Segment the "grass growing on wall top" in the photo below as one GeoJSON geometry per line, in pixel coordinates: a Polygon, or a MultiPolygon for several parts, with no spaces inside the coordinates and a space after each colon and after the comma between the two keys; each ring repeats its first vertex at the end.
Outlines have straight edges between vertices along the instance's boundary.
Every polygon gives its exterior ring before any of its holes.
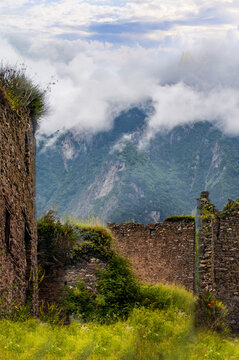
{"type": "Polygon", "coordinates": [[[28,114],[31,119],[33,124],[34,130],[37,128],[39,120],[46,112],[46,106],[45,91],[40,89],[38,85],[33,83],[33,81],[25,75],[24,70],[22,70],[12,67],[0,65],[0,80],[1,96],[6,98],[9,105],[12,110],[17,112],[20,117],[23,114],[28,114]]]}
{"type": "Polygon", "coordinates": [[[224,207],[224,209],[220,212],[220,216],[223,218],[224,218],[230,214],[231,212],[237,208],[239,208],[239,199],[238,199],[234,201],[230,200],[228,202],[224,207]]]}
{"type": "Polygon", "coordinates": [[[163,221],[172,222],[176,222],[183,221],[187,223],[192,222],[196,221],[195,220],[195,217],[190,215],[172,215],[174,216],[170,216],[164,219],[166,220],[163,221]]]}

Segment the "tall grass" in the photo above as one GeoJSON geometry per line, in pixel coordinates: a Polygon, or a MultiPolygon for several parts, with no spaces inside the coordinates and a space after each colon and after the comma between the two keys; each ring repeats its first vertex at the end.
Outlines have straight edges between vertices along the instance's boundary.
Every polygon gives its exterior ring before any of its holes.
{"type": "Polygon", "coordinates": [[[182,311],[191,316],[194,312],[195,299],[191,293],[187,291],[182,287],[176,287],[172,285],[159,284],[157,285],[141,285],[141,297],[142,295],[141,305],[148,308],[153,309],[165,309],[169,308],[178,309],[178,311],[182,311]]]}
{"type": "Polygon", "coordinates": [[[0,360],[30,360],[85,359],[102,360],[106,359],[137,360],[171,360],[234,359],[239,359],[239,344],[238,339],[224,338],[214,332],[206,331],[194,332],[192,316],[176,309],[170,308],[166,310],[151,310],[142,307],[133,311],[128,320],[124,322],[120,321],[110,325],[102,325],[95,323],[82,324],[76,321],[69,326],[59,326],[41,322],[33,319],[25,322],[13,322],[5,320],[0,320],[0,360]]]}
{"type": "Polygon", "coordinates": [[[194,297],[183,289],[162,285],[154,287],[145,285],[142,290],[144,306],[135,307],[126,321],[119,321],[113,324],[103,325],[95,322],[83,323],[76,321],[68,326],[52,325],[48,323],[44,323],[36,319],[30,319],[23,322],[16,322],[5,320],[0,320],[0,360],[37,360],[78,359],[103,360],[107,359],[134,360],[170,360],[239,359],[239,342],[237,338],[224,337],[212,331],[200,330],[196,331],[194,327],[194,297]]]}

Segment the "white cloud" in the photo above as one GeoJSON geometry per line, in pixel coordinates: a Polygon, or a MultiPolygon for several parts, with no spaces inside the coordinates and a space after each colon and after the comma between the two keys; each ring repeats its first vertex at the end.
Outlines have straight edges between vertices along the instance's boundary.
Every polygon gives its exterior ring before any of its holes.
{"type": "MultiPolygon", "coordinates": [[[[0,20],[3,37],[0,38],[3,60],[14,64],[24,61],[28,67],[28,73],[45,87],[49,82],[58,81],[49,95],[51,111],[47,118],[43,119],[40,131],[48,134],[60,130],[75,127],[78,131],[97,132],[108,129],[112,126],[113,118],[122,110],[151,98],[156,110],[155,114],[148,119],[147,138],[164,128],[169,129],[176,125],[188,123],[199,120],[208,120],[215,123],[229,133],[239,134],[239,33],[237,29],[238,9],[236,2],[224,0],[212,1],[185,0],[180,2],[176,0],[161,1],[157,0],[113,1],[83,1],[63,0],[54,2],[50,1],[23,1],[12,0],[9,4],[0,1],[0,20]],[[154,48],[138,46],[130,47],[123,45],[117,47],[113,44],[84,40],[89,34],[86,26],[94,23],[103,24],[106,20],[121,27],[122,22],[133,21],[146,21],[170,22],[161,29],[150,26],[139,34],[144,40],[154,41],[154,48]],[[54,36],[75,31],[82,39],[71,41],[63,40],[54,36]],[[187,53],[180,59],[183,50],[190,50],[191,55],[187,53]]],[[[139,29],[129,28],[123,36],[133,39],[136,45],[139,29]]],[[[99,31],[93,27],[95,32],[99,31]]]]}
{"type": "Polygon", "coordinates": [[[18,0],[5,1],[0,1],[0,20],[1,28],[10,31],[17,28],[23,31],[37,31],[45,34],[45,36],[51,37],[55,35],[59,35],[62,31],[71,32],[73,27],[85,26],[93,23],[114,22],[141,21],[145,22],[150,21],[158,22],[165,21],[174,22],[186,20],[191,21],[193,26],[198,25],[206,21],[209,28],[220,18],[219,24],[223,18],[224,23],[236,26],[238,23],[239,10],[237,1],[221,0],[184,0],[180,1],[176,0],[148,0],[104,1],[66,0],[46,1],[34,0],[36,1],[18,0]]]}
{"type": "Polygon", "coordinates": [[[239,89],[217,87],[208,91],[198,91],[191,87],[187,86],[183,83],[178,83],[172,86],[156,87],[154,93],[154,102],[155,114],[148,119],[148,126],[139,146],[144,147],[152,137],[153,138],[158,131],[169,130],[179,125],[191,124],[200,121],[204,121],[206,120],[213,123],[227,133],[233,135],[239,135],[239,89]]]}
{"type": "Polygon", "coordinates": [[[148,121],[148,137],[162,129],[170,129],[177,125],[202,120],[212,121],[229,133],[239,135],[239,37],[237,33],[229,35],[223,42],[207,41],[192,49],[192,53],[185,53],[180,60],[181,48],[174,51],[170,49],[152,49],[120,47],[116,49],[110,46],[108,48],[96,42],[91,44],[79,42],[81,51],[68,62],[61,61],[32,63],[32,68],[37,69],[40,77],[48,78],[54,71],[59,82],[52,90],[50,97],[52,112],[42,123],[41,131],[46,133],[53,132],[58,129],[76,127],[81,131],[96,132],[109,129],[112,125],[113,118],[122,110],[151,98],[156,112],[148,121]]]}

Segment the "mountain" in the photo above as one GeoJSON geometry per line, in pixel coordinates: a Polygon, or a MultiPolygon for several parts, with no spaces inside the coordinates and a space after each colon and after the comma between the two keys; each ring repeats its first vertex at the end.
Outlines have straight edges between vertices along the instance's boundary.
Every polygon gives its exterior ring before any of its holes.
{"type": "Polygon", "coordinates": [[[50,208],[56,208],[59,214],[74,216],[79,218],[98,217],[105,221],[110,221],[119,223],[125,221],[133,221],[145,223],[160,221],[166,217],[175,214],[187,214],[195,212],[196,200],[202,190],[208,190],[213,201],[219,208],[223,207],[228,198],[239,198],[238,178],[239,174],[239,137],[228,137],[208,122],[199,122],[192,125],[179,126],[166,133],[158,133],[146,147],[140,149],[138,145],[144,133],[147,111],[138,108],[134,108],[123,113],[114,120],[114,126],[110,131],[102,132],[92,136],[69,131],[60,135],[53,142],[53,137],[44,136],[38,141],[36,166],[37,166],[36,186],[37,198],[37,212],[38,216],[50,208]]]}

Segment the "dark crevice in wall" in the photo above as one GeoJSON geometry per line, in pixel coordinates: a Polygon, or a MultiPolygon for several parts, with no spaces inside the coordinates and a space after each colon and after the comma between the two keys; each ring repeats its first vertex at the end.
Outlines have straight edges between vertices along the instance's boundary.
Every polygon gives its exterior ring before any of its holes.
{"type": "Polygon", "coordinates": [[[29,150],[29,138],[27,132],[25,135],[25,163],[26,173],[29,174],[29,155],[30,157],[29,150]]]}
{"type": "Polygon", "coordinates": [[[25,275],[27,284],[26,291],[26,299],[29,299],[31,296],[31,291],[30,284],[32,267],[31,258],[31,240],[32,240],[27,226],[25,222],[24,240],[25,247],[26,265],[26,271],[25,275]]]}
{"type": "Polygon", "coordinates": [[[5,239],[6,249],[9,254],[11,249],[10,246],[10,240],[11,224],[11,216],[10,212],[7,207],[5,210],[5,239]]]}

